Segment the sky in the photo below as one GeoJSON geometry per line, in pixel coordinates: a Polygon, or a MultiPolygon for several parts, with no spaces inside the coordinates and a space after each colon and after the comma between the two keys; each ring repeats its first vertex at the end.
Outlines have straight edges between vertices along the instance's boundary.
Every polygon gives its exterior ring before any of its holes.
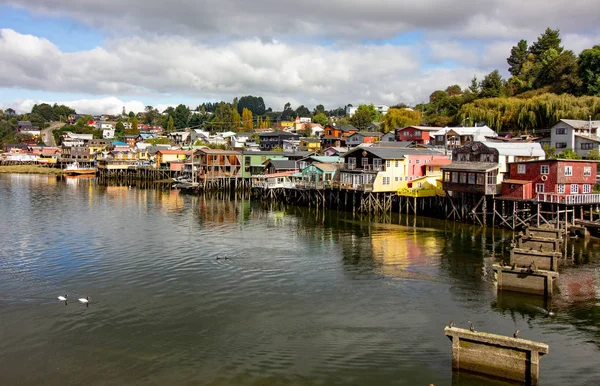
{"type": "Polygon", "coordinates": [[[426,101],[433,91],[455,84],[467,86],[475,74],[479,79],[496,68],[507,77],[506,59],[520,38],[532,42],[548,27],[560,29],[564,46],[576,53],[600,43],[600,23],[595,0],[379,0],[252,0],[137,0],[0,0],[0,108],[12,108],[22,113],[30,111],[33,104],[42,102],[67,104],[83,114],[119,113],[124,105],[127,111],[142,111],[147,104],[161,109],[182,103],[194,108],[204,102],[226,100],[245,95],[262,96],[267,106],[279,111],[289,101],[294,109],[302,104],[311,109],[321,103],[328,109],[363,103],[395,105],[402,102],[411,105],[426,101]]]}

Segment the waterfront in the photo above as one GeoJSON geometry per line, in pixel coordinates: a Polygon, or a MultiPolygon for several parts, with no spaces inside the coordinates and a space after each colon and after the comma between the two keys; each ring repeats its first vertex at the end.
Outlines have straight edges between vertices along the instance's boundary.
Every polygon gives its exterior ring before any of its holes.
{"type": "MultiPolygon", "coordinates": [[[[511,232],[418,218],[391,216],[384,225],[353,217],[351,213],[323,212],[295,207],[269,209],[257,202],[182,195],[175,191],[97,186],[93,179],[65,179],[52,176],[0,175],[0,328],[1,384],[122,384],[126,383],[235,385],[242,384],[426,384],[444,385],[452,382],[450,344],[442,329],[451,319],[464,328],[471,319],[478,330],[510,335],[518,328],[521,337],[549,343],[551,352],[541,360],[541,384],[595,384],[600,375],[600,294],[564,286],[552,305],[557,317],[547,318],[540,312],[538,298],[504,295],[497,298],[490,264],[510,245],[511,232]],[[75,303],[75,297],[92,296],[90,308],[75,303]],[[66,307],[54,298],[66,292],[72,300],[66,307]]],[[[582,266],[564,270],[563,283],[574,283],[578,277],[589,277],[600,264],[597,241],[578,241],[571,246],[582,266]]],[[[458,384],[481,381],[462,375],[458,384]]]]}

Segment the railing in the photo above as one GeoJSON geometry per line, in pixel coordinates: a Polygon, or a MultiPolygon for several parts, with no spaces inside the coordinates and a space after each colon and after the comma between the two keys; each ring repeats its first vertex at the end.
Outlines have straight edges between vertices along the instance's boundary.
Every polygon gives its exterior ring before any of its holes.
{"type": "Polygon", "coordinates": [[[537,201],[541,202],[554,203],[558,203],[570,205],[579,204],[595,204],[600,203],[600,194],[580,194],[562,195],[550,193],[537,193],[537,201]]]}
{"type": "Polygon", "coordinates": [[[385,169],[383,165],[374,165],[370,164],[359,167],[358,168],[356,164],[342,164],[341,169],[344,170],[355,170],[359,172],[375,172],[384,171],[385,169]]]}

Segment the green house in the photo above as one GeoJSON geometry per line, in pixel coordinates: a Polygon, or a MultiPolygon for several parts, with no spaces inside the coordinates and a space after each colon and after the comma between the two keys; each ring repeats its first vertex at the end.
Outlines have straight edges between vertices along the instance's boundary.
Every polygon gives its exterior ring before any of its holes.
{"type": "Polygon", "coordinates": [[[339,165],[328,163],[314,163],[303,168],[300,172],[293,175],[295,177],[301,177],[301,185],[313,187],[323,187],[329,185],[333,181],[335,173],[337,172],[339,165]]]}
{"type": "Polygon", "coordinates": [[[293,152],[262,151],[261,151],[244,150],[242,153],[242,178],[249,178],[253,175],[262,174],[266,161],[274,158],[288,160],[298,160],[313,153],[299,151],[293,152]]]}

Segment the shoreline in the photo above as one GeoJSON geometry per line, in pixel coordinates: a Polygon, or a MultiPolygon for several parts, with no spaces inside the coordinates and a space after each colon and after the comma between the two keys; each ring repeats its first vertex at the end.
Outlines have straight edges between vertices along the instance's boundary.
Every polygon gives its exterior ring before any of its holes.
{"type": "Polygon", "coordinates": [[[64,175],[64,170],[56,168],[37,165],[6,165],[4,166],[0,166],[0,173],[13,174],[36,174],[59,175],[64,175]]]}

